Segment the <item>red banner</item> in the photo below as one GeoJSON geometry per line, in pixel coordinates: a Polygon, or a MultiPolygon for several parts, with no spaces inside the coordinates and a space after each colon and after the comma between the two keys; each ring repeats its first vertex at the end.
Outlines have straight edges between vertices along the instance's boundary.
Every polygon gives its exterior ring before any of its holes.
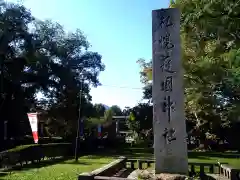
{"type": "Polygon", "coordinates": [[[33,138],[35,143],[38,143],[38,124],[37,113],[28,113],[28,115],[27,113],[30,124],[32,132],[33,138]]]}

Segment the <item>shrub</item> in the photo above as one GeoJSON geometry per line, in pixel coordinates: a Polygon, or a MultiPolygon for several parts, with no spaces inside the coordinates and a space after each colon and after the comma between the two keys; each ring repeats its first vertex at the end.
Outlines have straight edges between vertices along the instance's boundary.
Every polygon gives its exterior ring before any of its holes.
{"type": "Polygon", "coordinates": [[[71,155],[71,144],[69,143],[54,143],[50,144],[35,144],[18,146],[12,149],[7,150],[2,152],[0,152],[0,166],[5,167],[11,167],[17,165],[17,162],[21,164],[25,163],[27,164],[30,160],[33,164],[35,161],[39,162],[43,159],[45,158],[49,158],[64,157],[71,155]]]}
{"type": "Polygon", "coordinates": [[[45,144],[43,149],[43,153],[44,157],[51,158],[59,157],[61,156],[65,157],[71,154],[71,144],[69,143],[53,143],[49,144],[45,144]]]}
{"type": "MultiPolygon", "coordinates": [[[[32,144],[34,141],[33,142],[33,138],[34,137],[26,135],[28,136],[20,137],[16,138],[18,137],[16,137],[12,139],[9,139],[5,141],[4,140],[4,144],[1,144],[0,151],[1,151],[14,148],[14,147],[19,146],[32,144]]],[[[39,139],[38,143],[41,144],[58,143],[63,143],[68,142],[70,141],[66,141],[66,140],[59,137],[39,137],[39,139]]]]}

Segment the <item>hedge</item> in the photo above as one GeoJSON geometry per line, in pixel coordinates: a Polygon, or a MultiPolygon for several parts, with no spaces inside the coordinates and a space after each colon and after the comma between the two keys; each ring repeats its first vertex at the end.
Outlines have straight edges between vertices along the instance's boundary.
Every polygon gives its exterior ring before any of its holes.
{"type": "Polygon", "coordinates": [[[22,166],[23,163],[27,164],[30,160],[33,164],[35,162],[39,162],[44,159],[46,158],[50,158],[50,159],[58,157],[64,157],[68,156],[72,154],[72,144],[70,143],[52,143],[50,144],[34,144],[18,146],[12,149],[7,150],[2,152],[0,152],[0,166],[3,167],[12,167],[18,164],[18,163],[22,166]]]}
{"type": "MultiPolygon", "coordinates": [[[[13,148],[17,146],[26,145],[32,144],[34,142],[32,136],[26,136],[22,137],[17,137],[6,140],[2,142],[1,141],[0,152],[6,150],[13,148]]],[[[41,144],[57,143],[61,143],[70,142],[58,137],[39,137],[38,143],[41,144]]]]}

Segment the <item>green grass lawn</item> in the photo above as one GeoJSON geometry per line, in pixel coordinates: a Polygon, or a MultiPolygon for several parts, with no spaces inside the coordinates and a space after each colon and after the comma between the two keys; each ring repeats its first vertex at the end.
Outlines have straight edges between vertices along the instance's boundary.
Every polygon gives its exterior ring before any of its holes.
{"type": "MultiPolygon", "coordinates": [[[[227,163],[232,166],[239,168],[240,168],[240,153],[226,152],[221,153],[219,152],[189,152],[188,154],[189,162],[196,162],[215,163],[219,162],[223,163],[227,163]]],[[[131,148],[124,151],[118,152],[120,154],[128,157],[139,158],[145,159],[143,158],[153,159],[153,151],[149,150],[151,149],[135,148],[131,148]]]]}
{"type": "MultiPolygon", "coordinates": [[[[0,179],[5,180],[9,179],[10,180],[77,180],[77,174],[84,172],[89,172],[102,166],[112,161],[121,155],[133,158],[149,159],[153,159],[153,153],[150,149],[136,148],[130,148],[132,149],[113,151],[109,152],[99,153],[99,155],[94,155],[84,156],[79,158],[79,162],[77,163],[73,160],[69,160],[54,162],[56,164],[43,162],[42,164],[38,165],[30,165],[29,167],[25,166],[21,171],[13,171],[12,174],[0,173],[0,179]]],[[[240,168],[240,154],[232,153],[218,153],[196,152],[189,152],[189,162],[207,162],[214,163],[218,161],[240,168]]]]}
{"type": "Polygon", "coordinates": [[[226,152],[222,153],[206,152],[190,152],[189,155],[189,162],[201,162],[212,163],[216,162],[227,163],[231,166],[238,168],[240,168],[240,154],[238,153],[230,153],[226,152]]]}
{"type": "Polygon", "coordinates": [[[76,180],[77,178],[77,174],[84,172],[89,172],[98,168],[112,161],[114,159],[111,157],[105,157],[99,156],[95,155],[97,156],[84,156],[79,158],[79,162],[75,164],[75,160],[68,160],[60,162],[56,164],[49,165],[45,163],[46,164],[41,164],[39,165],[43,167],[37,168],[29,168],[24,168],[20,171],[14,171],[10,173],[12,174],[6,173],[0,173],[0,179],[5,180],[76,180]]]}

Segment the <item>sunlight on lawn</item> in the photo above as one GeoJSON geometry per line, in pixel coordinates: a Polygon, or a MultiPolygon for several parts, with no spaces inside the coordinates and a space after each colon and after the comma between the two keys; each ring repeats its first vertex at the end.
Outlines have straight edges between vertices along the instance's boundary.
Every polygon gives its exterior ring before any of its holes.
{"type": "MultiPolygon", "coordinates": [[[[112,157],[110,152],[109,154],[104,156],[96,155],[82,156],[84,157],[79,158],[79,162],[77,163],[73,160],[69,160],[58,163],[54,165],[50,165],[39,168],[35,168],[29,169],[26,168],[20,171],[15,171],[10,175],[2,175],[0,172],[0,179],[3,180],[76,180],[78,175],[83,172],[89,172],[94,170],[114,160],[116,157],[114,154],[112,157]]],[[[195,162],[216,163],[219,161],[223,163],[228,163],[228,164],[236,167],[240,167],[240,158],[239,160],[240,155],[233,154],[229,153],[200,153],[189,153],[189,162],[195,162]]],[[[135,158],[148,159],[153,159],[153,153],[145,153],[143,152],[139,154],[136,152],[131,152],[131,156],[135,158]]]]}
{"type": "Polygon", "coordinates": [[[92,156],[85,156],[80,158],[79,157],[79,162],[77,163],[76,164],[74,160],[70,160],[64,161],[54,165],[42,167],[37,169],[24,169],[20,171],[15,171],[10,175],[2,176],[2,178],[0,174],[0,179],[5,180],[76,180],[77,178],[77,174],[79,174],[83,172],[88,172],[96,169],[112,161],[114,159],[110,157],[92,156]]]}

